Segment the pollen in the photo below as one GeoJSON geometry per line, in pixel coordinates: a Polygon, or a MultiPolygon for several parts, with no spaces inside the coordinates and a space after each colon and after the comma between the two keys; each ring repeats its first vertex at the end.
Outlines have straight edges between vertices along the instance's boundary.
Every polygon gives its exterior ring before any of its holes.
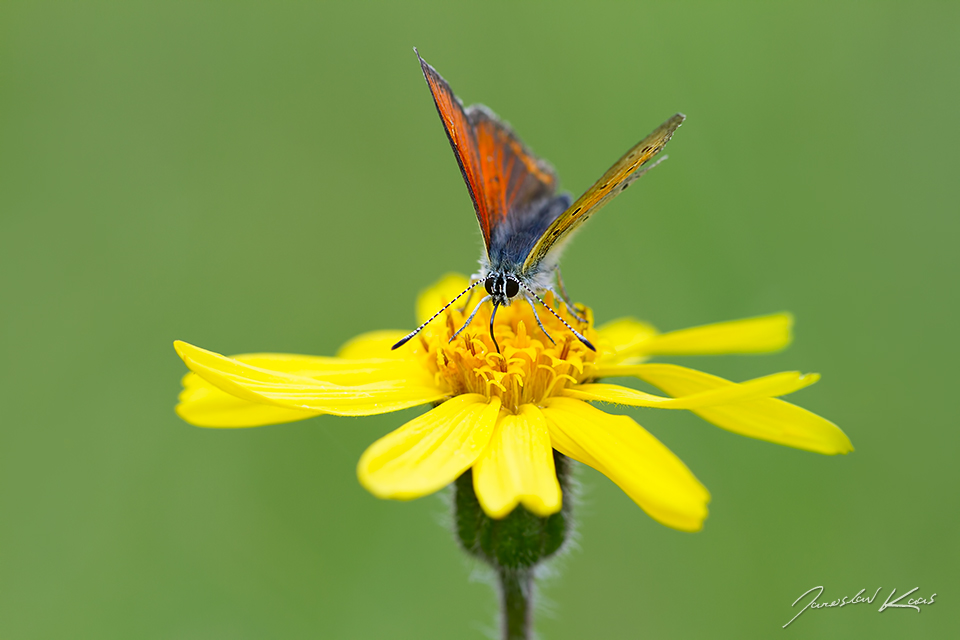
{"type": "MultiPolygon", "coordinates": [[[[494,334],[500,347],[499,353],[489,335],[489,325],[492,306],[487,302],[467,328],[456,339],[450,339],[463,324],[472,308],[469,304],[451,307],[444,315],[420,334],[414,348],[429,371],[433,372],[437,385],[455,395],[473,393],[499,398],[504,409],[515,413],[522,404],[540,405],[548,398],[560,395],[563,389],[590,379],[597,354],[584,345],[547,309],[539,309],[538,314],[549,337],[542,331],[530,305],[518,298],[508,307],[500,307],[495,319],[494,334]]],[[[590,308],[579,306],[578,313],[587,320],[582,322],[558,310],[570,324],[592,341],[596,340],[590,308]]],[[[544,302],[555,309],[556,304],[552,293],[547,293],[544,302]]]]}

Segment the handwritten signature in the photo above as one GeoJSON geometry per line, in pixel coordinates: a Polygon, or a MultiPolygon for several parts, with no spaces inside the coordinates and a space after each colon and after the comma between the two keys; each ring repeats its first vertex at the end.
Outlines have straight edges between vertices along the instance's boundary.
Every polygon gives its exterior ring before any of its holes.
{"type": "MultiPolygon", "coordinates": [[[[878,587],[872,597],[863,597],[865,589],[861,589],[853,598],[844,597],[828,602],[818,602],[817,599],[823,594],[824,586],[818,586],[810,589],[800,595],[791,606],[795,606],[806,596],[812,592],[816,592],[812,599],[789,621],[783,627],[784,629],[788,626],[807,609],[816,609],[837,607],[865,603],[872,604],[883,587],[878,587]]],[[[901,600],[919,590],[918,586],[891,601],[897,591],[895,587],[879,609],[878,613],[890,608],[911,608],[920,613],[920,605],[932,605],[937,594],[934,593],[927,598],[922,597],[910,598],[905,604],[900,604],[901,600]]]]}

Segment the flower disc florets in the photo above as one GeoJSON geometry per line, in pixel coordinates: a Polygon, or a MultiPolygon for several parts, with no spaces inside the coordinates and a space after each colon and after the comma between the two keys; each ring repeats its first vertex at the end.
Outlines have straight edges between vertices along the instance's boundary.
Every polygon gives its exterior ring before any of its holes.
{"type": "MultiPolygon", "coordinates": [[[[427,327],[411,345],[429,370],[434,373],[437,384],[454,395],[474,393],[501,400],[503,408],[515,413],[522,404],[541,404],[549,397],[560,395],[564,388],[582,382],[589,377],[597,354],[582,343],[549,310],[541,308],[537,312],[550,338],[541,329],[531,307],[525,300],[517,299],[508,307],[500,307],[495,319],[494,334],[500,349],[499,353],[489,335],[491,305],[487,304],[477,314],[470,326],[454,339],[450,339],[466,320],[473,307],[454,305],[432,325],[427,327]]],[[[578,312],[587,322],[580,322],[568,314],[563,314],[566,320],[591,341],[596,341],[591,310],[580,305],[578,312]]],[[[543,300],[555,308],[554,298],[549,292],[543,300]]]]}

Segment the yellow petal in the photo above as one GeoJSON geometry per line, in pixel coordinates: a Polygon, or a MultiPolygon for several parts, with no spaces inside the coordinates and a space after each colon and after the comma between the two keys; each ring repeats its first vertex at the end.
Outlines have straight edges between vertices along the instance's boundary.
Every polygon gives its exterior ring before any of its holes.
{"type": "Polygon", "coordinates": [[[319,412],[291,409],[246,401],[222,391],[194,373],[188,373],[183,380],[184,389],[180,394],[176,412],[183,420],[196,426],[221,428],[236,427],[252,427],[296,421],[320,415],[319,412]]]}
{"type": "Polygon", "coordinates": [[[488,400],[480,394],[464,394],[447,401],[377,441],[364,452],[358,464],[358,477],[362,485],[377,497],[404,500],[411,499],[432,493],[449,484],[473,464],[489,443],[500,408],[499,399],[488,400]]]}
{"type": "MultiPolygon", "coordinates": [[[[597,401],[643,407],[653,407],[673,409],[691,409],[728,404],[761,398],[774,397],[791,393],[816,382],[819,378],[818,374],[802,374],[798,372],[781,372],[741,383],[721,386],[675,398],[668,398],[613,384],[584,384],[564,390],[564,395],[582,400],[597,401]]],[[[616,369],[623,371],[629,370],[631,366],[621,366],[616,369]]],[[[657,365],[665,367],[672,367],[677,365],[657,365]]],[[[614,375],[629,375],[627,372],[614,375]]]]}
{"type": "MultiPolygon", "coordinates": [[[[302,375],[260,367],[233,359],[179,341],[174,344],[178,353],[190,369],[218,388],[243,400],[282,407],[343,415],[368,415],[390,412],[443,399],[446,393],[436,387],[431,376],[406,361],[384,361],[378,364],[368,361],[360,367],[368,367],[367,374],[372,382],[365,384],[343,385],[302,375]]],[[[347,363],[340,372],[349,381],[365,379],[354,363],[347,363]]]]}
{"type": "MultiPolygon", "coordinates": [[[[811,412],[781,400],[767,398],[715,407],[696,409],[695,413],[715,425],[738,434],[788,446],[825,454],[847,453],[853,450],[850,440],[835,424],[811,412]]],[[[634,375],[673,396],[684,396],[727,387],[735,383],[705,373],[671,365],[646,364],[633,366],[634,375]]]]}
{"type": "Polygon", "coordinates": [[[469,286],[470,280],[461,274],[449,273],[444,276],[435,284],[424,290],[419,294],[416,307],[417,313],[417,324],[422,323],[427,320],[469,286]]]}
{"type": "Polygon", "coordinates": [[[706,325],[665,333],[658,333],[650,325],[631,319],[622,319],[604,325],[598,331],[609,340],[609,346],[602,355],[602,361],[612,363],[628,359],[657,355],[707,355],[755,353],[765,353],[783,349],[791,343],[792,316],[788,312],[706,325]]]}
{"type": "Polygon", "coordinates": [[[292,354],[258,353],[232,356],[231,359],[270,371],[287,373],[348,386],[407,377],[420,377],[421,373],[421,366],[415,362],[393,357],[381,358],[354,358],[311,356],[292,354]]]}
{"type": "Polygon", "coordinates": [[[382,330],[361,334],[350,340],[341,347],[337,354],[339,358],[354,359],[383,358],[398,359],[406,356],[407,352],[400,350],[395,351],[390,348],[408,333],[408,331],[396,330],[382,330]]]}
{"type": "Polygon", "coordinates": [[[607,323],[597,328],[598,348],[600,352],[600,359],[615,361],[632,356],[641,344],[656,336],[658,332],[652,325],[632,318],[621,318],[607,323]]]}
{"type": "MultiPolygon", "coordinates": [[[[183,378],[183,388],[176,411],[186,421],[197,426],[210,427],[249,427],[283,423],[310,418],[321,412],[287,408],[243,400],[220,390],[193,372],[183,378]]],[[[279,371],[327,381],[342,385],[369,383],[378,380],[402,377],[407,374],[405,367],[411,366],[402,362],[377,360],[357,360],[349,361],[341,359],[290,354],[259,353],[237,355],[232,358],[243,363],[274,371],[279,371]]]]}
{"type": "Polygon", "coordinates": [[[487,448],[474,465],[473,475],[475,492],[483,509],[491,518],[505,518],[519,503],[540,517],[546,517],[560,510],[562,503],[561,489],[556,475],[550,438],[543,414],[535,405],[528,404],[520,406],[518,414],[502,413],[493,436],[487,448]]]}
{"type": "Polygon", "coordinates": [[[651,355],[703,355],[745,353],[762,353],[780,350],[788,346],[792,339],[791,332],[793,321],[792,315],[787,312],[760,317],[717,323],[660,334],[641,346],[643,353],[651,355]]]}
{"type": "Polygon", "coordinates": [[[547,419],[553,447],[562,453],[593,467],[611,479],[648,514],[662,524],[685,531],[698,531],[706,518],[709,493],[684,464],[664,445],[629,417],[610,415],[578,400],[567,398],[555,398],[548,401],[543,412],[547,419]]]}

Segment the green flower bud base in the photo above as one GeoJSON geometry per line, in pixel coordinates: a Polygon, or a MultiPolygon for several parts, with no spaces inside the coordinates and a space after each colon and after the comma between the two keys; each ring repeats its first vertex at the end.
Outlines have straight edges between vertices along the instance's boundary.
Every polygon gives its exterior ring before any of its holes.
{"type": "Polygon", "coordinates": [[[570,475],[570,460],[558,452],[553,452],[557,475],[563,494],[563,506],[561,511],[546,518],[539,517],[519,506],[503,519],[493,519],[484,513],[474,492],[472,471],[468,470],[456,480],[454,505],[456,530],[460,543],[467,552],[491,566],[499,580],[502,610],[503,640],[526,640],[531,637],[535,569],[540,564],[557,553],[564,545],[572,528],[571,511],[573,490],[570,475]]]}

